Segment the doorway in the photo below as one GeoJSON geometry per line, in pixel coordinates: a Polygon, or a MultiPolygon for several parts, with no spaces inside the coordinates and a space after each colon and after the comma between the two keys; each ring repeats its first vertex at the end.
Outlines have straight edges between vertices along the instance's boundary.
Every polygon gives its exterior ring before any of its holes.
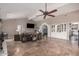
{"type": "Polygon", "coordinates": [[[43,36],[46,36],[47,38],[48,34],[48,29],[47,25],[43,25],[42,28],[42,32],[43,36]]]}

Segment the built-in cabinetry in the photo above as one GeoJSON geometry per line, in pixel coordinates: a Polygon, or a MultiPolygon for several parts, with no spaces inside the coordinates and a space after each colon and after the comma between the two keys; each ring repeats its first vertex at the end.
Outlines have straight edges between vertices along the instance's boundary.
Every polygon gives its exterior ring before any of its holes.
{"type": "Polygon", "coordinates": [[[60,23],[56,24],[52,24],[51,27],[51,32],[50,36],[54,38],[62,39],[66,39],[67,41],[67,23],[60,23]]]}

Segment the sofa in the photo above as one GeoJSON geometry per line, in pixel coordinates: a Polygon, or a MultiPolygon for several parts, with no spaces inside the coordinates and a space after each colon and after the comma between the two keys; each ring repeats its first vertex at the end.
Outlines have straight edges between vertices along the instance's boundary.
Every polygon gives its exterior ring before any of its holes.
{"type": "Polygon", "coordinates": [[[17,41],[25,42],[30,41],[34,41],[42,39],[41,33],[23,33],[19,35],[19,34],[14,35],[14,40],[17,41]]]}

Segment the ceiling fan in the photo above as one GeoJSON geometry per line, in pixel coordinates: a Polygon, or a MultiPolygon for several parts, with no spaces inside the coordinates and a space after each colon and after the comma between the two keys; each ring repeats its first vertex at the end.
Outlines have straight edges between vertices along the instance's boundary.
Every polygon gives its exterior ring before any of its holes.
{"type": "Polygon", "coordinates": [[[55,9],[51,11],[47,11],[47,3],[45,3],[45,11],[44,11],[40,9],[39,11],[42,12],[42,15],[37,15],[37,17],[40,16],[44,16],[43,19],[47,18],[45,17],[48,16],[55,17],[55,15],[50,14],[53,13],[57,11],[57,9],[55,9]]]}

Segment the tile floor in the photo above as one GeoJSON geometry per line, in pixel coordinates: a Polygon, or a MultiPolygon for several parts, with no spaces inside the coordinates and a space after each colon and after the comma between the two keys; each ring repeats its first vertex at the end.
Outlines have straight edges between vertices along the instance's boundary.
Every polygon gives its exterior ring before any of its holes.
{"type": "Polygon", "coordinates": [[[77,45],[78,44],[73,44],[71,43],[67,40],[53,38],[51,39],[48,38],[47,40],[45,39],[40,40],[33,42],[29,42],[23,43],[19,41],[13,41],[7,42],[8,55],[11,56],[78,56],[79,54],[79,49],[77,45]]]}

